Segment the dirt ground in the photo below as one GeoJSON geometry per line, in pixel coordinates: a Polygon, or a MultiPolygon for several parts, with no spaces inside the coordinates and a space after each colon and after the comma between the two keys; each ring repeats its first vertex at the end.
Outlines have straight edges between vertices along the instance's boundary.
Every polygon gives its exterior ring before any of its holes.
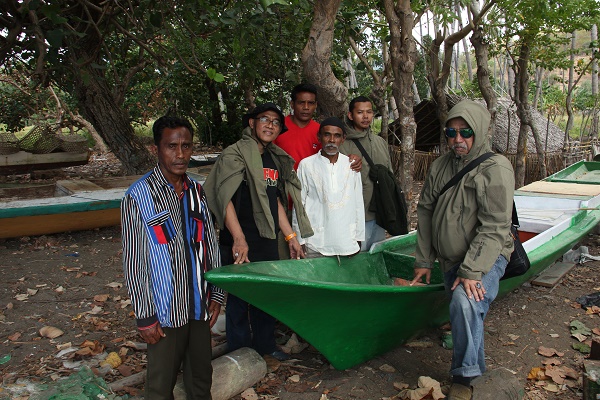
{"type": "MultiPolygon", "coordinates": [[[[27,398],[26,382],[48,382],[74,374],[75,368],[84,365],[98,368],[108,383],[144,370],[145,352],[134,348],[139,341],[123,281],[121,258],[120,228],[114,227],[88,231],[0,240],[0,372],[2,379],[0,398],[27,398]],[[109,371],[98,365],[112,352],[118,353],[123,364],[109,371]],[[55,338],[41,337],[40,330],[45,327],[59,328],[63,333],[55,338]]],[[[554,289],[526,284],[493,304],[486,322],[486,355],[489,369],[503,367],[511,371],[525,389],[527,399],[580,399],[582,391],[582,363],[585,355],[572,347],[580,341],[571,335],[570,324],[576,319],[599,334],[600,320],[598,312],[588,314],[574,301],[580,296],[600,291],[599,261],[591,261],[573,268],[554,289]],[[545,368],[554,380],[527,379],[532,368],[545,368]],[[564,383],[559,383],[562,372],[564,383]]],[[[348,399],[398,399],[402,384],[415,389],[419,376],[429,376],[444,385],[448,383],[451,352],[442,346],[442,329],[435,329],[409,343],[356,367],[343,371],[334,370],[317,351],[310,347],[295,356],[294,360],[282,363],[269,360],[270,373],[253,388],[260,399],[303,400],[348,399]]],[[[92,163],[84,167],[72,167],[59,172],[4,178],[4,182],[56,179],[56,175],[71,176],[95,176],[120,175],[120,168],[110,155],[97,155],[92,163]]],[[[581,243],[589,247],[590,255],[600,255],[600,236],[591,234],[581,243]]],[[[122,397],[142,394],[142,384],[118,392],[122,397]]],[[[285,326],[279,326],[278,335],[283,342],[291,333],[285,326]]],[[[50,336],[57,331],[47,328],[43,334],[50,336]]]]}

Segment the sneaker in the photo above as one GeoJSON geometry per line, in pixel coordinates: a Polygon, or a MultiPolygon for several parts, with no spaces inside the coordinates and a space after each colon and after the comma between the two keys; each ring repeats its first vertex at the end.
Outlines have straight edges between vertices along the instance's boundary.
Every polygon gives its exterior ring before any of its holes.
{"type": "Polygon", "coordinates": [[[287,354],[281,351],[274,351],[273,353],[269,354],[268,355],[278,360],[279,361],[286,361],[290,359],[291,357],[287,354]]]}
{"type": "Polygon", "coordinates": [[[448,400],[472,400],[472,388],[457,383],[453,383],[450,389],[448,396],[448,400]]]}

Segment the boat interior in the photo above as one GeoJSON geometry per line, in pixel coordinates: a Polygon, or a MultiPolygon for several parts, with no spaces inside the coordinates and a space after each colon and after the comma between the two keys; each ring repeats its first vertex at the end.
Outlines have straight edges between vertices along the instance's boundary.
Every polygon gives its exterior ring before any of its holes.
{"type": "Polygon", "coordinates": [[[121,189],[125,190],[141,176],[125,176],[123,177],[113,177],[90,179],[89,180],[79,179],[59,180],[54,183],[48,184],[15,184],[4,187],[0,187],[0,201],[4,202],[20,200],[32,200],[46,198],[68,196],[84,192],[91,192],[103,190],[121,189]]]}

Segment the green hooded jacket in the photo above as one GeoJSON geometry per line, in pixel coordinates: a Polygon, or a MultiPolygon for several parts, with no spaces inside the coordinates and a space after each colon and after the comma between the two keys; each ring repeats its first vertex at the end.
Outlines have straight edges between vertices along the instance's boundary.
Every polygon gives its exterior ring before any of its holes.
{"type": "MultiPolygon", "coordinates": [[[[261,237],[275,239],[279,228],[275,226],[274,220],[271,214],[263,172],[263,167],[261,155],[258,149],[258,143],[251,133],[251,129],[247,126],[242,133],[242,138],[238,141],[224,150],[212,169],[203,186],[209,207],[215,216],[215,220],[220,228],[224,228],[226,208],[242,181],[246,179],[249,187],[255,221],[261,237]]],[[[294,160],[278,146],[271,143],[264,150],[270,152],[279,172],[278,188],[280,192],[286,194],[281,204],[287,204],[288,194],[292,199],[295,205],[302,237],[308,237],[314,235],[309,220],[303,207],[300,196],[301,190],[301,184],[293,168],[294,160]]]]}
{"type": "Polygon", "coordinates": [[[354,129],[352,121],[347,118],[345,120],[345,129],[347,136],[344,142],[340,147],[340,153],[347,155],[352,154],[362,156],[362,164],[361,175],[365,213],[365,220],[370,221],[376,218],[375,213],[369,210],[373,193],[374,186],[372,181],[369,177],[370,166],[352,139],[358,139],[365,149],[375,164],[382,164],[393,172],[389,152],[388,146],[385,140],[379,136],[371,133],[371,128],[361,131],[354,129]]]}
{"type": "Polygon", "coordinates": [[[460,170],[480,155],[491,151],[487,139],[487,133],[490,121],[489,112],[482,105],[470,100],[465,100],[460,102],[450,110],[446,121],[461,116],[475,132],[473,144],[467,155],[458,158],[452,150],[435,160],[432,164],[421,194],[417,208],[418,219],[417,232],[418,236],[415,267],[431,268],[436,258],[440,263],[441,269],[445,272],[460,263],[457,276],[469,279],[481,280],[483,274],[489,272],[500,254],[509,259],[513,249],[513,241],[510,235],[514,188],[514,172],[511,164],[504,156],[496,154],[465,175],[456,185],[449,189],[437,200],[438,194],[448,181],[460,170]]]}

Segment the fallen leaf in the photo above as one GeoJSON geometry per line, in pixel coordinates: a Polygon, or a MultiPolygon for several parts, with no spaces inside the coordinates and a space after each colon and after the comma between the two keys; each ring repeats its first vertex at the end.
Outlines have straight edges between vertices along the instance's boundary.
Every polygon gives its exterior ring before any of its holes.
{"type": "Polygon", "coordinates": [[[300,376],[297,374],[295,374],[289,377],[288,376],[288,381],[295,383],[298,383],[300,380],[300,376]]]}
{"type": "Polygon", "coordinates": [[[559,357],[565,356],[563,352],[559,352],[553,348],[547,348],[543,346],[540,346],[538,349],[538,353],[541,355],[548,357],[552,357],[552,356],[556,355],[559,357]]]}
{"type": "Polygon", "coordinates": [[[63,350],[71,347],[72,345],[71,341],[66,343],[56,345],[56,348],[59,350],[63,350]]]}
{"type": "Polygon", "coordinates": [[[555,358],[548,358],[550,359],[546,359],[542,360],[542,364],[545,365],[553,365],[557,366],[562,364],[562,363],[559,359],[555,358]]]}
{"type": "Polygon", "coordinates": [[[584,342],[587,338],[588,337],[580,333],[577,333],[570,335],[575,338],[580,342],[584,342]]]}
{"type": "Polygon", "coordinates": [[[381,371],[387,373],[395,373],[396,371],[396,369],[392,366],[388,364],[384,364],[379,367],[380,372],[381,371]]]}
{"type": "Polygon", "coordinates": [[[39,291],[38,289],[34,289],[28,288],[27,291],[27,293],[31,296],[35,295],[39,291]]]}
{"type": "Polygon", "coordinates": [[[556,333],[552,333],[548,335],[553,338],[557,338],[561,336],[560,335],[556,333]]]}
{"type": "Polygon", "coordinates": [[[588,307],[587,311],[586,309],[586,313],[587,315],[594,314],[600,314],[600,307],[596,306],[590,306],[592,307],[588,307]]]}
{"type": "Polygon", "coordinates": [[[132,366],[124,365],[126,364],[122,364],[118,366],[117,369],[119,372],[123,377],[127,377],[132,375],[134,370],[132,366]]]}
{"type": "Polygon", "coordinates": [[[594,334],[600,336],[600,328],[593,328],[592,331],[594,334]]]}
{"type": "Polygon", "coordinates": [[[565,377],[561,370],[558,368],[551,366],[547,366],[545,371],[545,375],[550,377],[556,384],[560,385],[564,383],[564,379],[565,377]]]}
{"type": "Polygon", "coordinates": [[[115,289],[120,288],[124,285],[123,284],[118,282],[112,282],[106,285],[107,286],[115,289]]]}
{"type": "Polygon", "coordinates": [[[583,354],[589,354],[591,351],[591,347],[585,343],[573,343],[572,346],[572,348],[582,353],[583,354]]]}
{"type": "Polygon", "coordinates": [[[11,341],[17,341],[21,336],[22,335],[21,332],[16,332],[13,334],[8,336],[8,339],[11,341]]]}
{"type": "Polygon", "coordinates": [[[99,314],[103,312],[103,308],[99,306],[94,306],[91,311],[86,312],[89,314],[95,315],[99,314]]]}
{"type": "Polygon", "coordinates": [[[60,336],[64,334],[65,333],[61,330],[55,327],[51,326],[43,326],[39,331],[40,336],[51,339],[53,339],[60,336]]]}
{"type": "Polygon", "coordinates": [[[517,340],[520,336],[519,335],[509,334],[508,333],[508,337],[513,341],[517,340]]]}
{"type": "Polygon", "coordinates": [[[6,305],[6,309],[9,310],[13,309],[14,306],[12,302],[10,302],[6,305]]]}
{"type": "Polygon", "coordinates": [[[591,330],[581,322],[577,320],[573,320],[570,324],[570,330],[572,335],[575,334],[581,334],[587,336],[591,335],[591,330]]]}
{"type": "Polygon", "coordinates": [[[15,297],[16,300],[23,301],[27,299],[28,299],[29,295],[27,294],[17,294],[15,297]]]}
{"type": "Polygon", "coordinates": [[[567,366],[563,366],[562,365],[561,370],[566,377],[576,380],[579,379],[580,373],[575,370],[574,369],[567,366]]]}
{"type": "Polygon", "coordinates": [[[402,382],[394,382],[393,386],[394,386],[395,389],[399,391],[409,388],[410,386],[409,384],[402,382]]]}
{"type": "Polygon", "coordinates": [[[543,386],[543,389],[547,391],[555,393],[559,392],[559,388],[556,384],[552,384],[553,383],[543,386]]]}
{"type": "Polygon", "coordinates": [[[529,380],[535,380],[537,381],[550,379],[545,375],[545,369],[540,367],[533,367],[529,372],[527,378],[529,380]]]}
{"type": "Polygon", "coordinates": [[[259,399],[257,394],[253,388],[248,388],[240,394],[241,398],[244,400],[257,400],[259,399]]]}
{"type": "Polygon", "coordinates": [[[109,296],[109,294],[99,294],[94,296],[94,301],[99,302],[106,302],[108,300],[109,296]]]}
{"type": "Polygon", "coordinates": [[[63,286],[58,286],[58,287],[54,289],[54,291],[60,294],[64,292],[65,290],[63,286]]]}
{"type": "Polygon", "coordinates": [[[125,308],[130,305],[131,305],[131,300],[129,299],[125,300],[121,300],[120,305],[121,308],[125,308]]]}

